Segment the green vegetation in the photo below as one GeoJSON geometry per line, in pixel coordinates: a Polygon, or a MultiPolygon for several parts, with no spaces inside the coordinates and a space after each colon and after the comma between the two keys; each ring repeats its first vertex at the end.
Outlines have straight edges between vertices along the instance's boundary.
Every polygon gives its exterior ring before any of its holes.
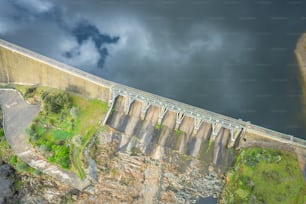
{"type": "Polygon", "coordinates": [[[159,130],[162,128],[162,125],[160,124],[158,124],[154,127],[159,130]]]}
{"type": "MultiPolygon", "coordinates": [[[[41,98],[43,102],[44,106],[44,111],[47,113],[53,113],[57,114],[61,112],[63,110],[68,110],[71,108],[72,104],[71,98],[67,93],[63,92],[51,92],[45,91],[41,94],[41,98]]],[[[34,94],[33,93],[32,90],[30,93],[34,94]]],[[[30,89],[33,90],[30,87],[28,90],[30,89]]]]}
{"type": "Polygon", "coordinates": [[[15,85],[12,87],[10,88],[15,88],[17,90],[24,96],[25,96],[25,94],[27,91],[27,89],[30,89],[35,87],[29,86],[15,85]]]}
{"type": "Polygon", "coordinates": [[[31,167],[27,164],[21,160],[14,154],[6,140],[4,136],[1,136],[0,139],[0,160],[1,160],[7,163],[13,167],[17,172],[22,173],[32,173],[36,175],[39,175],[40,173],[41,172],[31,167]]]}
{"type": "Polygon", "coordinates": [[[35,119],[29,129],[27,130],[29,135],[29,141],[42,152],[49,162],[55,163],[66,169],[76,171],[81,178],[85,178],[85,173],[83,169],[84,164],[83,151],[91,139],[101,127],[100,121],[107,110],[107,103],[97,100],[91,100],[61,91],[52,89],[48,89],[39,87],[39,88],[30,91],[27,89],[23,91],[23,94],[28,93],[29,96],[38,96],[41,98],[43,109],[35,119]]]}
{"type": "Polygon", "coordinates": [[[212,139],[210,139],[208,145],[207,150],[206,148],[206,153],[208,153],[211,147],[214,142],[212,139]]]}
{"type": "Polygon", "coordinates": [[[292,153],[275,150],[256,148],[250,148],[242,151],[238,157],[233,170],[228,173],[226,186],[222,196],[225,200],[225,203],[277,203],[291,203],[302,204],[306,202],[306,186],[301,172],[299,168],[296,156],[292,153]]]}
{"type": "Polygon", "coordinates": [[[113,177],[117,177],[119,174],[119,169],[115,168],[112,168],[110,171],[110,172],[112,176],[113,177]]]}
{"type": "Polygon", "coordinates": [[[177,135],[180,135],[184,132],[182,130],[176,129],[175,132],[177,135]]]}
{"type": "Polygon", "coordinates": [[[40,93],[44,87],[29,86],[17,85],[8,85],[8,88],[12,88],[18,90],[23,96],[25,100],[33,99],[32,100],[28,102],[30,102],[34,103],[38,101],[39,97],[38,93],[40,93]]]}
{"type": "Polygon", "coordinates": [[[142,152],[140,148],[136,147],[132,147],[131,150],[131,156],[137,156],[142,154],[142,152]]]}

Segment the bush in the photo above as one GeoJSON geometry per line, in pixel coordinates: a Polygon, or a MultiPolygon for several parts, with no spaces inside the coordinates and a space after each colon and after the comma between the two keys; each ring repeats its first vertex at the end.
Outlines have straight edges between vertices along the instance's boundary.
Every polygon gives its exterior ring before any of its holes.
{"type": "Polygon", "coordinates": [[[4,130],[2,129],[0,129],[0,137],[3,137],[4,135],[4,130]]]}
{"type": "Polygon", "coordinates": [[[40,134],[39,136],[36,132],[32,132],[34,133],[30,134],[30,141],[36,143],[37,143],[37,142],[40,138],[40,134]]]}
{"type": "Polygon", "coordinates": [[[54,145],[52,147],[53,152],[54,150],[54,155],[48,159],[51,162],[53,162],[58,164],[62,167],[66,169],[68,169],[70,166],[70,162],[69,153],[70,151],[69,147],[64,146],[60,146],[54,145]]]}
{"type": "Polygon", "coordinates": [[[39,148],[42,153],[46,153],[48,150],[47,151],[47,146],[44,144],[42,144],[42,146],[41,144],[39,148]]]}
{"type": "Polygon", "coordinates": [[[44,92],[41,96],[42,99],[44,103],[44,107],[47,112],[58,113],[64,108],[70,108],[72,103],[71,97],[66,93],[54,93],[44,92]]]}
{"type": "Polygon", "coordinates": [[[136,156],[143,153],[142,152],[138,147],[132,147],[131,152],[131,156],[136,156]]]}
{"type": "Polygon", "coordinates": [[[47,151],[51,151],[52,149],[52,147],[53,143],[49,141],[48,140],[45,144],[46,148],[47,151]]]}
{"type": "Polygon", "coordinates": [[[24,93],[25,98],[30,98],[34,96],[36,91],[36,88],[35,87],[31,87],[31,88],[26,89],[25,94],[24,93]]]}
{"type": "Polygon", "coordinates": [[[12,156],[9,160],[9,164],[12,166],[16,166],[17,162],[17,158],[18,159],[16,155],[12,156]]]}
{"type": "Polygon", "coordinates": [[[246,201],[247,200],[249,195],[249,191],[248,191],[240,188],[236,190],[235,193],[241,200],[246,201]]]}
{"type": "Polygon", "coordinates": [[[20,179],[16,179],[14,182],[14,189],[16,189],[18,191],[22,190],[23,184],[22,180],[20,179]]]}
{"type": "Polygon", "coordinates": [[[19,161],[16,165],[16,169],[18,172],[22,172],[27,171],[27,170],[29,167],[25,162],[19,161]]]}

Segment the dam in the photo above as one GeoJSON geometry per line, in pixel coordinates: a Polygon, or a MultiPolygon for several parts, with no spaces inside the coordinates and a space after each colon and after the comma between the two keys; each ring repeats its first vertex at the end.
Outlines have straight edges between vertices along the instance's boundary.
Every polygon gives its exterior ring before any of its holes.
{"type": "Polygon", "coordinates": [[[40,86],[45,86],[77,93],[89,98],[96,98],[109,103],[108,112],[102,122],[123,133],[119,147],[127,151],[131,151],[135,147],[157,159],[162,159],[169,149],[204,160],[209,159],[212,164],[220,168],[221,173],[227,169],[221,166],[229,166],[233,159],[232,155],[235,148],[241,148],[254,145],[261,146],[276,146],[280,148],[286,148],[297,153],[301,169],[306,176],[306,141],[292,136],[254,125],[249,122],[229,117],[163,97],[146,92],[97,77],[75,68],[48,58],[0,39],[0,84],[14,84],[40,86]],[[209,149],[209,156],[205,156],[207,151],[209,149]]]}

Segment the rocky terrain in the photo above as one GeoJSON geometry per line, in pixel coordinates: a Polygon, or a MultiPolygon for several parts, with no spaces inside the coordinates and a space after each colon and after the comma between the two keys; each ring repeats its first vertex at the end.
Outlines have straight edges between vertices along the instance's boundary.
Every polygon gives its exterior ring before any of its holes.
{"type": "MultiPolygon", "coordinates": [[[[10,159],[13,155],[12,151],[8,149],[6,153],[12,155],[9,157],[2,157],[3,164],[0,168],[1,183],[4,188],[0,197],[2,203],[123,203],[196,203],[199,198],[210,197],[218,197],[223,186],[223,181],[222,172],[228,167],[229,161],[222,166],[212,162],[221,159],[230,158],[228,154],[218,154],[222,157],[215,157],[213,154],[217,146],[223,148],[221,140],[210,148],[208,139],[203,138],[204,148],[199,146],[198,151],[201,152],[201,157],[198,157],[188,150],[183,152],[176,150],[169,139],[164,144],[160,140],[165,137],[174,137],[181,138],[183,142],[185,137],[190,137],[183,132],[177,132],[166,126],[160,127],[155,127],[149,122],[145,122],[143,134],[147,134],[153,131],[152,141],[141,142],[141,138],[128,133],[132,130],[138,119],[132,115],[130,118],[120,116],[120,112],[113,113],[115,120],[124,120],[128,119],[132,122],[125,131],[120,131],[120,128],[111,128],[112,124],[103,127],[103,128],[91,143],[85,153],[88,154],[87,158],[94,158],[89,161],[87,172],[91,176],[92,185],[81,192],[66,185],[54,179],[36,171],[22,171],[16,166],[13,168],[8,165],[10,159]],[[149,132],[146,132],[148,127],[149,132]]],[[[180,147],[182,142],[173,141],[177,143],[175,147],[180,147]]],[[[7,145],[5,138],[3,136],[1,141],[7,145]]]]}
{"type": "Polygon", "coordinates": [[[15,201],[18,199],[18,192],[14,184],[17,183],[18,178],[15,178],[16,175],[14,175],[14,169],[9,166],[8,164],[4,163],[3,162],[0,166],[0,203],[14,202],[15,201]]]}
{"type": "MultiPolygon", "coordinates": [[[[191,160],[177,153],[173,153],[167,160],[157,160],[145,155],[135,147],[129,152],[118,150],[118,139],[122,134],[113,130],[111,130],[99,135],[96,147],[95,156],[97,164],[98,173],[98,177],[94,184],[90,189],[91,195],[87,194],[88,198],[87,202],[94,201],[104,201],[101,203],[191,203],[195,203],[199,197],[218,196],[223,185],[222,179],[217,175],[211,166],[208,172],[203,173],[203,164],[198,160],[191,160]],[[181,165],[177,166],[179,160],[181,161],[181,165]]],[[[82,203],[85,201],[76,199],[75,203],[82,203]]]]}
{"type": "Polygon", "coordinates": [[[167,161],[155,160],[150,157],[143,154],[138,149],[134,148],[129,152],[118,149],[118,140],[122,135],[111,128],[97,136],[90,154],[96,161],[96,179],[93,175],[93,185],[83,192],[71,188],[43,174],[36,175],[24,172],[17,172],[11,167],[5,163],[0,166],[0,173],[1,191],[0,198],[1,203],[74,203],[176,203],[195,203],[199,197],[213,196],[217,197],[223,184],[221,180],[210,166],[208,173],[203,174],[203,166],[199,160],[191,160],[177,153],[173,153],[169,156],[167,161]]]}

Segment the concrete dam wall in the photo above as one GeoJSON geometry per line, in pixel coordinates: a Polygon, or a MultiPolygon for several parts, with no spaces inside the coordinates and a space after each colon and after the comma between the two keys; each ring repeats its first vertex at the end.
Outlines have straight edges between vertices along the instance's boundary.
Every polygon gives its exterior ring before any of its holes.
{"type": "Polygon", "coordinates": [[[145,116],[146,112],[152,105],[159,109],[158,122],[160,124],[167,113],[172,111],[176,116],[176,130],[186,115],[193,119],[192,129],[195,134],[204,121],[212,124],[213,134],[216,136],[222,127],[229,129],[231,133],[232,141],[239,135],[243,128],[244,122],[228,117],[191,106],[169,99],[135,89],[116,83],[102,79],[72,67],[58,62],[2,40],[0,40],[0,83],[9,84],[42,85],[78,93],[90,98],[98,98],[104,101],[108,101],[111,108],[117,97],[122,95],[126,98],[123,112],[128,113],[131,105],[134,101],[138,101],[142,103],[141,114],[142,118],[145,116]]]}
{"type": "Polygon", "coordinates": [[[48,58],[1,40],[0,41],[0,83],[5,83],[29,85],[37,85],[46,86],[79,93],[90,98],[99,98],[105,101],[109,100],[109,91],[110,83],[107,81],[88,74],[79,70],[55,61],[48,58]]]}
{"type": "Polygon", "coordinates": [[[56,61],[2,40],[0,40],[0,83],[5,84],[17,84],[46,86],[74,92],[78,93],[89,98],[96,98],[109,102],[109,109],[104,122],[124,134],[125,136],[120,138],[120,147],[127,150],[136,147],[156,158],[161,158],[166,154],[169,149],[198,158],[209,161],[216,165],[232,161],[230,152],[240,142],[240,138],[246,139],[248,135],[265,138],[273,142],[277,142],[294,147],[305,149],[306,145],[305,141],[294,137],[257,126],[246,122],[185,104],[166,98],[109,81],[92,75],[75,68],[56,61]]]}

